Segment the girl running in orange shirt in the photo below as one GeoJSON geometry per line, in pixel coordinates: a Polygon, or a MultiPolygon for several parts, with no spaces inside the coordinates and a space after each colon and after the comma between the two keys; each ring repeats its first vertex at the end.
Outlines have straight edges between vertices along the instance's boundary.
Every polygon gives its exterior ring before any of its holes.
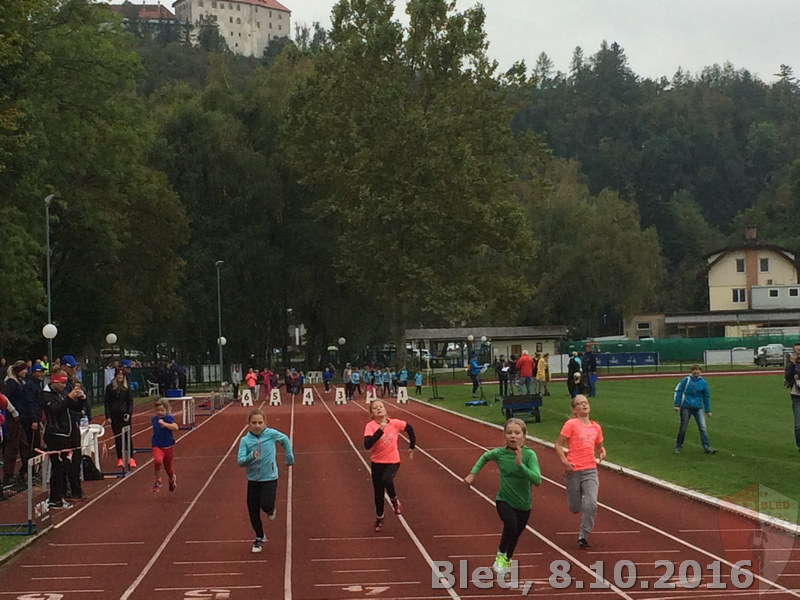
{"type": "Polygon", "coordinates": [[[409,458],[413,458],[413,452],[416,440],[413,429],[410,424],[402,420],[388,418],[385,404],[380,400],[375,400],[370,405],[370,412],[373,418],[365,425],[364,440],[365,448],[371,451],[370,460],[376,513],[375,530],[381,532],[384,515],[384,492],[388,493],[395,514],[401,514],[402,506],[397,497],[393,480],[400,466],[400,456],[398,448],[399,432],[404,431],[409,435],[409,458]]]}

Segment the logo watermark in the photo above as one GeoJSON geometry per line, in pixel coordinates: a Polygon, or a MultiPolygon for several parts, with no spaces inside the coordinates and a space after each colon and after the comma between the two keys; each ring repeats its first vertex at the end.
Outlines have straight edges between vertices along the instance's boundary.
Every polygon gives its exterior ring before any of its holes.
{"type": "MultiPolygon", "coordinates": [[[[503,589],[520,589],[518,562],[512,559],[510,563],[510,568],[495,572],[491,567],[483,565],[471,570],[467,560],[459,560],[457,565],[450,561],[432,561],[431,589],[467,589],[471,586],[478,589],[491,589],[496,587],[503,589]]],[[[523,595],[527,594],[534,582],[526,580],[523,584],[523,595]]]]}

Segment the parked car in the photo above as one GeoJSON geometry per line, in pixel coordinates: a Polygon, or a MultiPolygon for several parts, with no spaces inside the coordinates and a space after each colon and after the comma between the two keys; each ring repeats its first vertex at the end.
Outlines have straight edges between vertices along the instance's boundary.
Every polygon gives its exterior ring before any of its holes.
{"type": "Polygon", "coordinates": [[[791,349],[787,349],[781,344],[766,344],[768,345],[758,347],[755,356],[754,361],[757,366],[765,367],[768,366],[784,366],[787,355],[791,353],[791,349]]]}

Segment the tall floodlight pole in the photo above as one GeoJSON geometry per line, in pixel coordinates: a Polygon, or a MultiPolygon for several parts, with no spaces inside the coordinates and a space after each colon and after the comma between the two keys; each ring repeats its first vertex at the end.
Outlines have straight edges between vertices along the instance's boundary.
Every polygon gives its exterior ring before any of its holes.
{"type": "Polygon", "coordinates": [[[227,341],[222,335],[221,303],[220,267],[225,261],[217,260],[215,264],[217,275],[217,285],[218,307],[218,340],[219,351],[220,383],[224,382],[223,359],[223,347],[227,341]]]}
{"type": "MultiPolygon", "coordinates": [[[[47,320],[47,325],[52,325],[51,283],[50,266],[50,230],[49,207],[51,202],[55,195],[50,193],[44,200],[46,211],[46,274],[47,296],[47,307],[48,311],[47,320]]],[[[48,361],[53,362],[53,337],[48,338],[49,343],[48,348],[48,361]]]]}

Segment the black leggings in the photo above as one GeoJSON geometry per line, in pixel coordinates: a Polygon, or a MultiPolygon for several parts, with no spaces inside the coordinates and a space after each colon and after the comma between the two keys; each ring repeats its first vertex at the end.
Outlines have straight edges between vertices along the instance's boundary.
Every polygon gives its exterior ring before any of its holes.
{"type": "Polygon", "coordinates": [[[530,510],[524,511],[515,509],[507,503],[503,501],[496,501],[496,510],[504,525],[498,550],[505,553],[509,560],[512,556],[520,536],[527,524],[531,512],[530,510]]]}
{"type": "Polygon", "coordinates": [[[262,510],[267,513],[271,513],[275,508],[275,502],[277,486],[277,479],[269,481],[254,481],[248,480],[247,491],[247,506],[251,525],[257,537],[264,538],[264,532],[260,512],[262,510]]]}
{"type": "Polygon", "coordinates": [[[384,516],[384,491],[386,491],[391,499],[397,498],[394,486],[393,480],[399,469],[401,463],[371,463],[371,470],[376,513],[378,517],[384,516]]]}

